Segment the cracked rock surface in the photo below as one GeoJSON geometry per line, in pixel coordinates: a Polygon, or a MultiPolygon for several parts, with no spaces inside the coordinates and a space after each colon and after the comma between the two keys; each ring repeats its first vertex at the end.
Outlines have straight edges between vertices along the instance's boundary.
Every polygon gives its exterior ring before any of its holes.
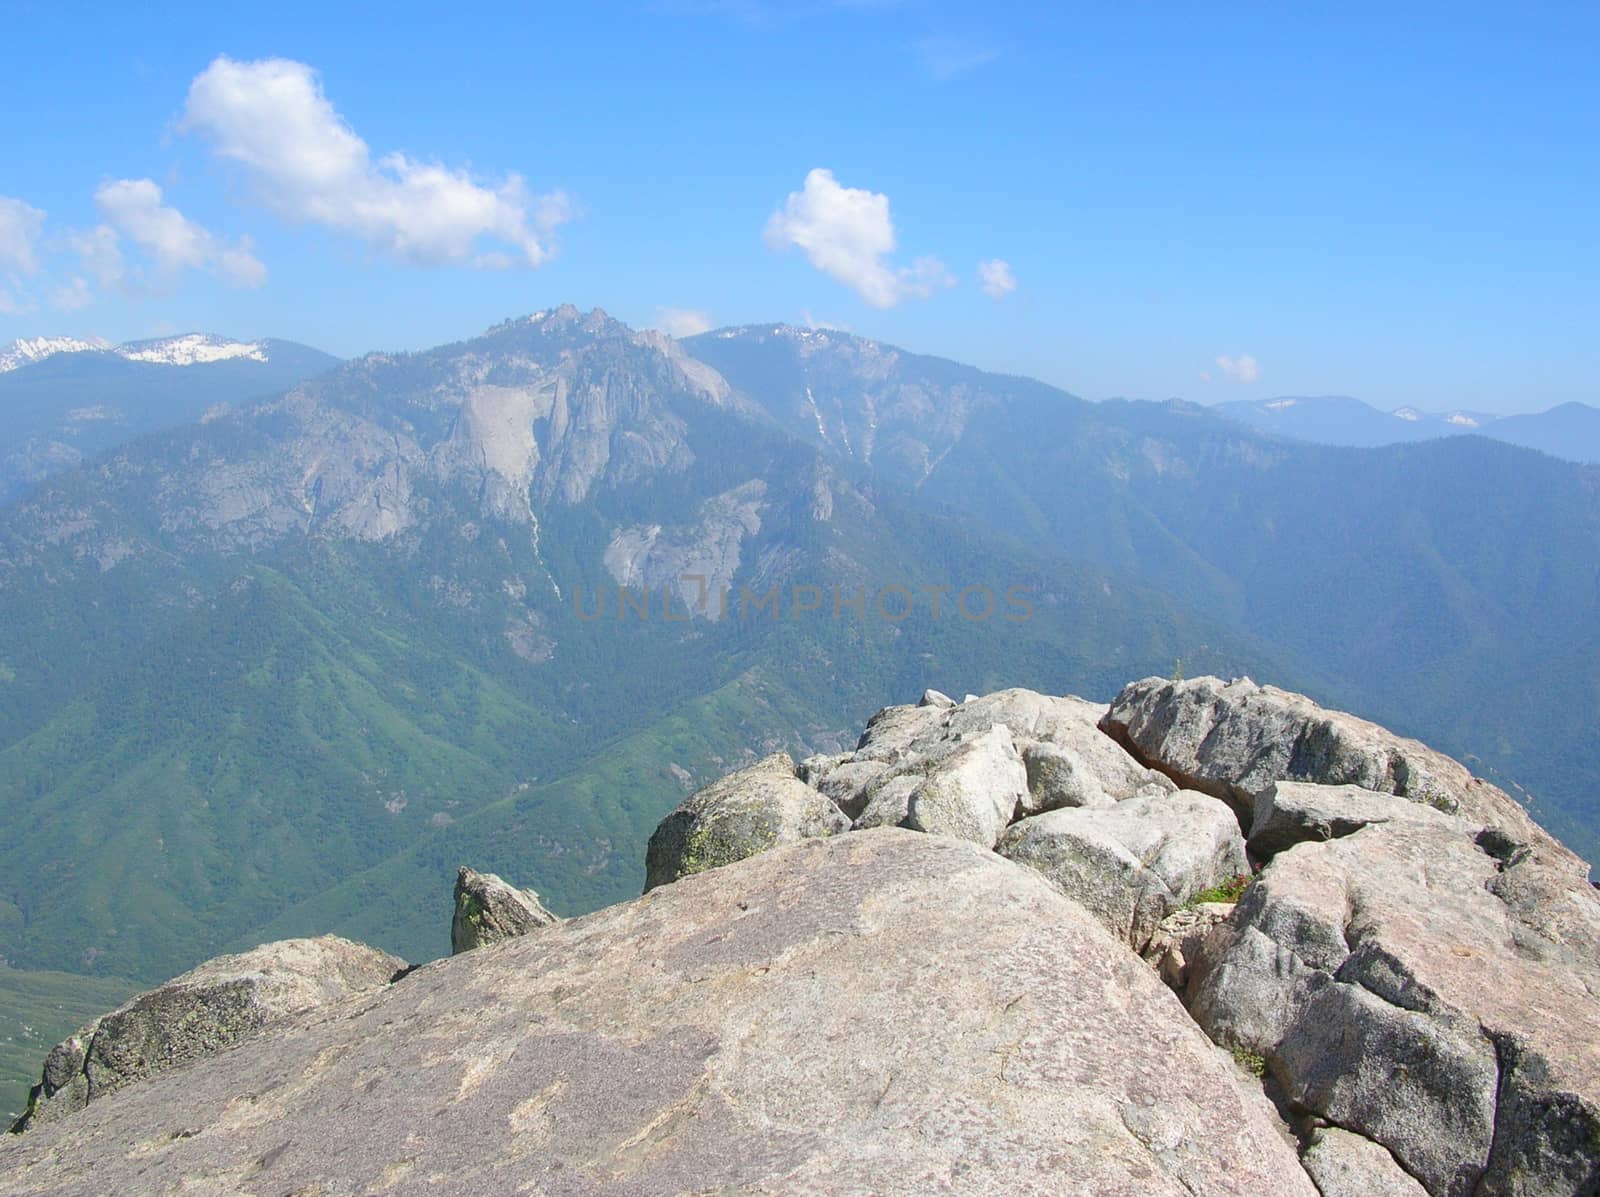
{"type": "Polygon", "coordinates": [[[0,1147],[0,1193],[443,1193],[732,1192],[1065,1194],[1182,1197],[1198,1193],[1316,1197],[1265,1098],[1213,1047],[1147,966],[1038,875],[958,839],[887,829],[788,844],[736,865],[689,877],[623,905],[424,967],[385,989],[328,1009],[198,1066],[154,1078],[0,1147]]]}
{"type": "Polygon", "coordinates": [[[873,716],[854,751],[794,761],[779,753],[697,792],[663,820],[651,840],[643,898],[416,971],[397,984],[289,1017],[238,1048],[143,1080],[0,1149],[0,1193],[147,1192],[655,1192],[1301,1194],[1325,1197],[1597,1197],[1600,1193],[1600,899],[1581,860],[1536,826],[1510,797],[1428,747],[1284,690],[1206,678],[1133,683],[1108,706],[1014,689],[958,702],[936,691],[873,716]],[[346,1144],[333,1185],[310,1140],[329,1132],[346,1144]]]}
{"type": "Polygon", "coordinates": [[[91,1022],[50,1051],[21,1127],[32,1127],[56,1121],[131,1084],[222,1051],[305,1012],[384,985],[408,966],[399,958],[336,936],[268,943],[246,953],[215,958],[153,990],[136,995],[118,1009],[91,1022]]]}

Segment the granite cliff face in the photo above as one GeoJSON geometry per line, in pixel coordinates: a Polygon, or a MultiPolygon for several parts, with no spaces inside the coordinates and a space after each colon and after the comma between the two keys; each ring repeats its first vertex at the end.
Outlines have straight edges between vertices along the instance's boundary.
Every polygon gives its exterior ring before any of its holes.
{"type": "MultiPolygon", "coordinates": [[[[0,1146],[0,1193],[957,1192],[1124,1194],[1595,1194],[1600,1186],[1600,902],[1583,863],[1531,823],[1512,799],[1426,747],[1284,691],[1208,679],[1135,682],[1108,706],[1014,689],[958,702],[936,692],[874,717],[854,751],[801,761],[773,755],[690,796],[651,840],[649,892],[587,917],[554,923],[528,892],[463,869],[455,904],[502,910],[489,944],[260,1025],[221,1054],[170,1023],[160,1034],[183,1048],[168,1064],[0,1146]]],[[[160,1009],[159,990],[127,1008],[160,1009]]]]}

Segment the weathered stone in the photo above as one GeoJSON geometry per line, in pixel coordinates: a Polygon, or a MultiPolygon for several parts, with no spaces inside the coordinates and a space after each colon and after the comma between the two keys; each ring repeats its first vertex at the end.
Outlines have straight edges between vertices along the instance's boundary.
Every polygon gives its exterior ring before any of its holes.
{"type": "Polygon", "coordinates": [[[1018,821],[1000,840],[996,851],[1043,873],[1057,888],[1096,915],[1109,930],[1137,949],[1144,947],[1162,919],[1202,891],[1249,870],[1244,843],[1231,811],[1222,802],[1191,790],[1130,799],[1106,808],[1061,809],[1018,821]]]}
{"type": "Polygon", "coordinates": [[[560,920],[543,906],[537,893],[531,889],[519,890],[494,874],[482,874],[464,866],[459,871],[454,891],[454,910],[451,929],[452,952],[457,953],[522,935],[560,920]]]}
{"type": "Polygon", "coordinates": [[[1396,821],[1446,821],[1455,817],[1392,794],[1366,790],[1353,785],[1337,786],[1281,781],[1272,783],[1255,798],[1248,846],[1261,857],[1269,857],[1300,842],[1329,840],[1353,833],[1365,826],[1396,821]]]}
{"type": "Polygon", "coordinates": [[[887,707],[871,718],[853,755],[856,760],[876,760],[895,765],[948,752],[950,745],[999,725],[1007,727],[1019,742],[1050,742],[1073,750],[1112,799],[1120,800],[1156,788],[1167,792],[1176,788],[1164,775],[1140,765],[1115,741],[1097,728],[1107,708],[1075,697],[1050,696],[1023,689],[1009,689],[979,697],[970,695],[963,703],[946,706],[936,704],[887,707]]]}
{"type": "Polygon", "coordinates": [[[966,843],[891,829],[795,843],[534,935],[434,963],[331,1017],[313,1017],[180,1074],[153,1078],[0,1148],[0,1193],[84,1197],[106,1193],[619,1193],[962,1193],[1316,1197],[1266,1102],[1209,1042],[1145,965],[1036,875],[966,843]]]}
{"type": "Polygon", "coordinates": [[[1361,1136],[1336,1127],[1326,1127],[1317,1131],[1302,1153],[1302,1164],[1316,1185],[1322,1197],[1427,1197],[1427,1191],[1397,1164],[1385,1148],[1361,1136]]]}
{"type": "Polygon", "coordinates": [[[1128,685],[1112,703],[1100,726],[1144,761],[1162,770],[1182,785],[1216,795],[1233,805],[1243,821],[1253,818],[1255,798],[1276,781],[1286,780],[1358,787],[1400,796],[1497,830],[1512,844],[1533,846],[1555,866],[1575,876],[1587,877],[1587,866],[1535,824],[1518,802],[1443,754],[1353,715],[1323,708],[1305,696],[1241,679],[1225,682],[1212,676],[1179,681],[1149,678],[1128,685]]]}
{"type": "Polygon", "coordinates": [[[1050,741],[1030,741],[1023,746],[1022,752],[1027,778],[1027,791],[1019,805],[1019,814],[1032,815],[1066,807],[1100,807],[1113,805],[1114,800],[1106,792],[1097,775],[1075,750],[1050,741]]]}
{"type": "Polygon", "coordinates": [[[648,844],[646,862],[646,890],[704,870],[722,866],[801,838],[832,835],[848,830],[849,822],[833,802],[798,779],[794,762],[787,754],[779,752],[694,793],[658,824],[648,844]]]}
{"type": "Polygon", "coordinates": [[[969,701],[951,713],[950,726],[955,731],[972,732],[994,724],[1005,724],[1020,741],[1038,741],[1056,745],[1072,751],[1111,799],[1119,801],[1144,793],[1171,792],[1177,788],[1167,777],[1138,763],[1118,742],[1098,729],[1108,707],[1075,697],[1048,696],[1019,688],[1000,691],[969,701]]]}
{"type": "Polygon", "coordinates": [[[939,691],[931,688],[925,690],[917,705],[921,707],[936,707],[947,708],[956,705],[953,699],[939,691]]]}
{"type": "MultiPolygon", "coordinates": [[[[1534,852],[1508,863],[1485,851],[1482,833],[1466,821],[1417,811],[1404,820],[1374,822],[1338,839],[1303,842],[1279,852],[1242,897],[1235,915],[1200,944],[1187,995],[1194,1016],[1218,1041],[1260,1054],[1289,1099],[1308,1111],[1380,1143],[1433,1194],[1575,1193],[1600,1184],[1600,901],[1589,886],[1570,880],[1565,891],[1544,890],[1560,911],[1523,919],[1517,868],[1542,869],[1534,852]]],[[[1538,886],[1554,885],[1547,869],[1533,877],[1538,886]]]]}
{"type": "Polygon", "coordinates": [[[1141,956],[1156,969],[1157,973],[1168,986],[1179,993],[1183,992],[1189,976],[1189,963],[1212,930],[1232,916],[1236,904],[1230,902],[1203,902],[1191,907],[1182,907],[1162,919],[1141,952],[1141,956]]]}
{"type": "Polygon", "coordinates": [[[914,770],[882,774],[867,785],[863,793],[865,801],[861,814],[856,818],[852,826],[853,830],[865,830],[880,827],[902,826],[906,818],[911,797],[923,780],[923,774],[914,770]]]}
{"type": "Polygon", "coordinates": [[[88,1024],[50,1052],[19,1130],[53,1122],[134,1082],[224,1050],[312,1010],[385,986],[408,967],[402,959],[336,936],[271,942],[242,954],[217,957],[157,988],[137,995],[114,1011],[88,1024]]]}
{"type": "Polygon", "coordinates": [[[885,762],[873,760],[857,760],[852,753],[809,757],[799,765],[798,776],[833,801],[848,819],[856,819],[864,812],[868,799],[867,789],[870,783],[890,768],[885,762]]]}
{"type": "Polygon", "coordinates": [[[963,741],[935,764],[910,795],[903,825],[913,830],[967,839],[986,848],[993,847],[1028,791],[1026,772],[1009,731],[1004,725],[991,727],[963,741]]]}
{"type": "Polygon", "coordinates": [[[853,755],[856,760],[871,760],[894,766],[909,755],[923,755],[912,748],[919,741],[929,742],[941,738],[947,729],[951,709],[938,706],[902,706],[886,707],[872,716],[862,734],[853,755]]]}

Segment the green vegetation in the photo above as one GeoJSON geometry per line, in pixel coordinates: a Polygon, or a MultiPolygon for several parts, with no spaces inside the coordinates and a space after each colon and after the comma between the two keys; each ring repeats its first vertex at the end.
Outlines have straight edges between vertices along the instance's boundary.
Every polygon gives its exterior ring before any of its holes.
{"type": "MultiPolygon", "coordinates": [[[[1590,661],[1600,652],[1593,582],[1596,511],[1567,475],[1518,455],[1516,475],[1483,499],[1478,478],[1507,471],[1468,442],[1353,458],[1253,441],[1217,422],[1158,405],[1084,405],[1043,387],[915,359],[938,386],[1016,387],[1014,407],[991,406],[933,470],[915,449],[890,454],[880,477],[721,408],[685,400],[631,342],[598,353],[593,376],[640,406],[638,433],[680,432],[693,468],[661,468],[651,445],[596,481],[581,503],[543,502],[537,527],[485,514],[482,479],[414,473],[407,529],[377,544],[353,540],[301,510],[215,530],[173,499],[214,483],[251,489],[285,465],[283,444],[301,431],[281,409],[146,438],[101,468],[62,476],[41,500],[0,509],[0,953],[19,968],[71,971],[153,985],[212,955],[278,937],[336,931],[421,961],[449,951],[449,886],[462,863],[537,889],[553,911],[573,916],[639,893],[649,832],[689,791],[764,753],[839,750],[875,709],[934,687],[956,695],[1018,685],[1107,699],[1128,679],[1170,673],[1245,674],[1303,690],[1449,748],[1478,747],[1480,772],[1518,771],[1566,805],[1535,808],[1560,833],[1584,832],[1585,757],[1548,750],[1551,741],[1585,742],[1600,712],[1590,661]],[[842,589],[1023,588],[1028,620],[932,618],[925,597],[903,622],[876,613],[668,622],[578,618],[572,596],[616,586],[602,559],[617,529],[661,524],[665,543],[697,522],[707,501],[757,477],[768,485],[759,528],[745,528],[736,580],[763,594],[774,580],[842,589]]],[[[398,435],[444,438],[457,410],[431,396],[458,377],[448,351],[359,363],[305,391],[398,435]]],[[[546,353],[523,323],[479,343],[546,353]]],[[[1,990],[0,1021],[32,1007],[1,990]]],[[[1233,901],[1248,877],[1195,899],[1233,901]]],[[[519,383],[508,358],[489,381],[519,383]]]]}
{"type": "Polygon", "coordinates": [[[1263,1056],[1244,1047],[1236,1045],[1229,1050],[1236,1064],[1242,1069],[1257,1078],[1265,1077],[1267,1062],[1263,1056]]]}
{"type": "Polygon", "coordinates": [[[1253,880],[1251,874],[1238,874],[1212,887],[1206,889],[1197,894],[1185,905],[1191,907],[1207,903],[1237,903],[1253,880]]]}

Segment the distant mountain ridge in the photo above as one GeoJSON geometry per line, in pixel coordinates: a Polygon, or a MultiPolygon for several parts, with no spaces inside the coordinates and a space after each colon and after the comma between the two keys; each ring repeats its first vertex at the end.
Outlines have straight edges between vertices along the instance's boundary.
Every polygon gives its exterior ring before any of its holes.
{"type": "MultiPolygon", "coordinates": [[[[698,782],[728,771],[719,746],[837,752],[847,726],[927,688],[976,693],[1012,684],[1106,697],[1129,677],[1176,672],[1270,677],[1458,751],[1487,776],[1520,778],[1581,851],[1599,843],[1586,761],[1600,709],[1587,664],[1600,650],[1600,472],[1473,436],[1359,452],[1273,438],[1190,403],[1087,402],[1060,390],[833,331],[759,325],[679,341],[563,305],[421,353],[375,353],[100,450],[0,509],[0,953],[15,967],[155,981],[215,952],[331,927],[419,960],[444,949],[419,897],[464,859],[506,875],[532,875],[558,914],[593,909],[635,887],[644,836],[698,782]],[[1025,585],[1037,615],[1017,624],[956,614],[968,584],[1025,585]],[[734,592],[729,616],[696,616],[692,576],[734,592]],[[794,618],[803,585],[820,592],[813,618],[794,618]],[[739,588],[783,604],[740,612],[739,588]],[[620,588],[648,607],[650,619],[624,616],[620,588]],[[862,614],[829,606],[863,586],[862,614]],[[943,593],[944,617],[929,619],[927,595],[943,593]]],[[[238,359],[176,368],[104,354],[61,354],[0,377],[0,400],[54,378],[86,430],[119,382],[253,378],[285,362],[275,349],[266,363],[238,359]]]]}
{"type": "Polygon", "coordinates": [[[119,345],[46,337],[16,342],[0,353],[0,415],[6,422],[7,436],[0,444],[0,503],[49,477],[147,433],[193,421],[234,404],[275,394],[337,365],[339,360],[312,347],[270,338],[244,342],[207,334],[187,334],[119,345]]]}
{"type": "MultiPolygon", "coordinates": [[[[881,487],[891,483],[919,502],[1141,581],[1272,646],[1324,679],[1323,698],[1375,711],[1385,721],[1461,753],[1480,753],[1475,766],[1533,789],[1536,809],[1584,852],[1600,852],[1600,832],[1582,775],[1542,748],[1551,733],[1587,743],[1600,723],[1600,700],[1575,663],[1600,650],[1600,471],[1476,435],[1439,437],[1357,451],[1263,432],[1198,404],[1084,400],[1034,380],[1010,378],[832,331],[750,326],[709,332],[685,341],[689,351],[717,368],[735,390],[759,400],[776,422],[842,460],[860,461],[832,427],[877,427],[870,471],[881,487]]],[[[1381,416],[1404,428],[1421,422],[1381,416]]]]}
{"type": "Polygon", "coordinates": [[[19,339],[0,349],[0,373],[16,370],[62,354],[105,353],[133,361],[182,366],[236,359],[268,362],[272,341],[241,342],[213,334],[189,333],[114,345],[100,338],[42,337],[19,339]]]}
{"type": "Polygon", "coordinates": [[[1406,406],[1387,412],[1349,396],[1288,396],[1270,399],[1233,401],[1216,405],[1214,409],[1232,420],[1271,435],[1335,446],[1368,448],[1474,434],[1529,448],[1571,461],[1600,464],[1600,409],[1572,401],[1544,412],[1503,417],[1490,413],[1464,410],[1430,413],[1406,406]]]}

